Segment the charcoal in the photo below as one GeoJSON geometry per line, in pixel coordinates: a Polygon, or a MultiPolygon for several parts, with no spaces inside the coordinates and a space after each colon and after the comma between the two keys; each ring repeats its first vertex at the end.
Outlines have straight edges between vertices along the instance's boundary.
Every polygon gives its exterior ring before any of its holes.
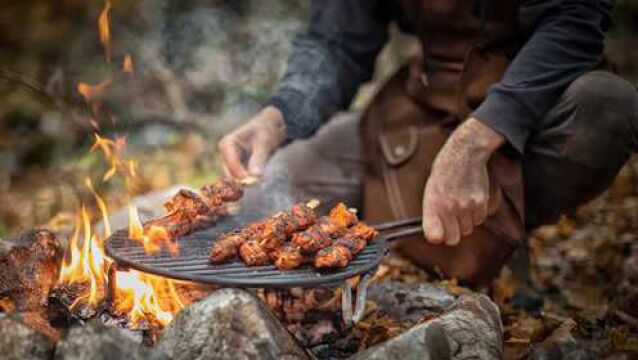
{"type": "Polygon", "coordinates": [[[50,290],[54,287],[58,277],[58,273],[63,255],[63,250],[57,237],[52,233],[45,230],[33,230],[15,239],[6,241],[0,239],[0,298],[9,298],[17,311],[35,311],[44,312],[50,290]]]}
{"type": "Polygon", "coordinates": [[[248,292],[235,289],[221,289],[202,300],[191,305],[177,315],[175,319],[162,334],[157,346],[174,360],[187,359],[308,359],[307,354],[298,346],[293,338],[275,318],[260,300],[248,292]]]}
{"type": "Polygon", "coordinates": [[[53,325],[59,327],[67,327],[76,324],[82,324],[93,318],[103,311],[104,305],[96,307],[87,304],[81,301],[74,305],[79,296],[84,296],[89,292],[88,284],[84,283],[73,283],[75,284],[58,286],[51,291],[48,297],[48,317],[53,325]]]}
{"type": "Polygon", "coordinates": [[[40,359],[50,359],[53,353],[54,347],[54,343],[48,340],[47,337],[35,330],[25,324],[16,317],[12,316],[0,315],[0,358],[7,360],[40,359]]]}

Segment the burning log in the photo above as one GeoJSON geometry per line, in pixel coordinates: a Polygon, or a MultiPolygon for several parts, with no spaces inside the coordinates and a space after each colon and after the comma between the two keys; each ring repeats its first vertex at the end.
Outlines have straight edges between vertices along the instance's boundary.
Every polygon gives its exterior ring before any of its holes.
{"type": "Polygon", "coordinates": [[[45,230],[33,230],[11,241],[0,241],[0,299],[4,298],[5,305],[2,307],[9,307],[8,302],[18,311],[31,311],[43,313],[46,305],[49,292],[55,285],[58,278],[58,273],[63,256],[63,252],[58,239],[54,234],[45,230]]]}

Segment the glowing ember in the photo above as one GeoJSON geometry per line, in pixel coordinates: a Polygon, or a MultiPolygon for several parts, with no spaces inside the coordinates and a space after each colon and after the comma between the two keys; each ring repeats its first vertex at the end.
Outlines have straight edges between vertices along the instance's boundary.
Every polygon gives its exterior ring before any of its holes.
{"type": "Polygon", "coordinates": [[[110,49],[111,39],[110,32],[109,15],[111,7],[111,3],[110,0],[106,0],[104,7],[98,17],[98,24],[99,38],[104,48],[104,52],[106,61],[110,63],[110,56],[111,52],[110,49]]]}

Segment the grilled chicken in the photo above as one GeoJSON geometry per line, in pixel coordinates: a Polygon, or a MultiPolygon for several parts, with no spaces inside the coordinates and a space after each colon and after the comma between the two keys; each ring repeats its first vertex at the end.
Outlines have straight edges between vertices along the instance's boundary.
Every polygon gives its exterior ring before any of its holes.
{"type": "Polygon", "coordinates": [[[287,239],[291,234],[305,229],[316,221],[316,216],[313,210],[304,204],[293,205],[292,210],[285,212],[281,212],[266,220],[252,223],[242,230],[225,235],[213,245],[210,257],[212,263],[219,264],[228,261],[237,254],[237,251],[242,244],[250,240],[255,240],[255,246],[259,246],[262,250],[268,254],[272,253],[279,248],[287,239]]]}
{"type": "Polygon", "coordinates": [[[319,269],[332,268],[343,268],[347,266],[352,258],[352,254],[349,249],[342,245],[333,245],[326,248],[320,250],[316,253],[314,261],[314,266],[319,269]]]}
{"type": "Polygon", "coordinates": [[[269,263],[269,257],[268,253],[260,245],[257,239],[252,239],[247,241],[240,245],[239,250],[239,254],[242,260],[249,266],[260,266],[265,265],[269,263]]]}
{"type": "Polygon", "coordinates": [[[299,247],[294,244],[288,242],[283,245],[273,253],[274,257],[274,263],[277,268],[281,270],[289,270],[294,269],[300,266],[305,263],[307,259],[302,253],[299,247]]]}

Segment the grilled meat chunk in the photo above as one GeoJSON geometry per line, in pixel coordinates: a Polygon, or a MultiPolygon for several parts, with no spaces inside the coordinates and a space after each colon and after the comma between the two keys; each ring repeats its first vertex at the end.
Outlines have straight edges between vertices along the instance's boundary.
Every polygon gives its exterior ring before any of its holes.
{"type": "Polygon", "coordinates": [[[333,245],[318,251],[315,256],[314,262],[314,266],[319,269],[343,268],[347,266],[352,258],[352,254],[348,248],[342,245],[333,245]]]}
{"type": "Polygon", "coordinates": [[[296,233],[291,237],[291,242],[299,247],[303,253],[309,255],[313,254],[319,250],[328,246],[332,245],[332,240],[330,234],[322,229],[321,226],[313,226],[305,231],[296,233]]]}
{"type": "Polygon", "coordinates": [[[221,179],[215,183],[202,186],[200,192],[203,197],[209,206],[219,206],[224,203],[238,201],[243,195],[244,191],[241,183],[233,179],[221,179]]]}
{"type": "Polygon", "coordinates": [[[277,268],[281,270],[289,270],[294,269],[302,265],[306,261],[306,257],[302,253],[299,247],[294,244],[288,242],[284,244],[278,249],[274,253],[274,263],[277,268]]]}
{"type": "Polygon", "coordinates": [[[362,238],[367,242],[372,240],[372,239],[378,235],[378,232],[373,228],[363,223],[360,222],[350,228],[349,231],[355,233],[362,238]]]}
{"type": "Polygon", "coordinates": [[[207,212],[208,211],[208,207],[204,199],[195,192],[185,189],[180,189],[178,193],[165,203],[164,206],[167,212],[174,214],[176,220],[180,220],[194,218],[207,212]]]}
{"type": "Polygon", "coordinates": [[[214,244],[211,250],[210,259],[213,264],[220,264],[226,262],[237,255],[240,246],[245,242],[256,237],[263,229],[263,223],[256,222],[252,222],[240,231],[236,231],[221,235],[217,241],[214,244]]]}
{"type": "Polygon", "coordinates": [[[355,233],[350,232],[342,237],[334,241],[334,245],[340,245],[346,247],[350,251],[353,256],[363,251],[367,244],[367,241],[362,237],[355,233]]]}
{"type": "Polygon", "coordinates": [[[349,210],[344,203],[339,203],[334,207],[333,207],[329,213],[328,218],[333,222],[345,228],[352,226],[358,223],[358,219],[355,213],[349,210]]]}
{"type": "Polygon", "coordinates": [[[239,248],[239,254],[242,260],[249,266],[260,266],[268,264],[269,260],[269,256],[267,252],[262,248],[257,240],[252,239],[243,243],[239,248]]]}

